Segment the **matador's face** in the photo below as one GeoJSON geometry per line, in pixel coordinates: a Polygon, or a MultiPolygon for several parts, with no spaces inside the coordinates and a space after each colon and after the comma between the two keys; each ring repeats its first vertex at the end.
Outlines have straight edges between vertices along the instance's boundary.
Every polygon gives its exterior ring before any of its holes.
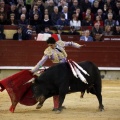
{"type": "Polygon", "coordinates": [[[48,44],[48,46],[49,46],[53,49],[55,49],[56,45],[57,44],[48,44]]]}

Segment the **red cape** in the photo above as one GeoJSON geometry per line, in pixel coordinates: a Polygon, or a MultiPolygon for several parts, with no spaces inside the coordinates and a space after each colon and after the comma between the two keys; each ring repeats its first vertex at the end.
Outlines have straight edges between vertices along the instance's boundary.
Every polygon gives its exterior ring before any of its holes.
{"type": "Polygon", "coordinates": [[[12,104],[10,108],[10,111],[13,112],[14,112],[15,108],[18,103],[29,106],[33,105],[37,103],[36,99],[33,96],[32,90],[31,88],[31,84],[33,83],[25,83],[27,82],[34,77],[35,77],[31,72],[27,70],[24,70],[15,74],[0,81],[0,85],[2,88],[1,92],[2,91],[6,89],[11,99],[12,104]]]}

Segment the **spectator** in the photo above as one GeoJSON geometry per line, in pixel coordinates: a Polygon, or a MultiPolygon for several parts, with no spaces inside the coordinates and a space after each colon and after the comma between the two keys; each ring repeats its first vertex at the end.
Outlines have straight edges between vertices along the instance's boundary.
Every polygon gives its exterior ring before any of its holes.
{"type": "Polygon", "coordinates": [[[119,13],[116,18],[116,24],[119,25],[120,25],[120,11],[119,9],[119,13]]]}
{"type": "Polygon", "coordinates": [[[6,36],[3,31],[4,31],[3,25],[2,27],[0,24],[0,40],[5,40],[6,38],[6,36]]]}
{"type": "Polygon", "coordinates": [[[106,4],[108,8],[112,7],[113,5],[112,4],[112,0],[106,0],[105,4],[106,4]]]}
{"type": "Polygon", "coordinates": [[[96,18],[94,22],[94,24],[97,23],[101,26],[105,25],[104,24],[103,21],[102,21],[100,16],[96,16],[96,18]]]}
{"type": "Polygon", "coordinates": [[[73,14],[72,16],[72,20],[70,20],[70,26],[74,26],[77,30],[80,29],[81,25],[81,21],[79,20],[78,19],[76,15],[77,14],[73,14]]]}
{"type": "Polygon", "coordinates": [[[54,11],[51,16],[51,20],[53,25],[54,25],[58,24],[56,22],[60,17],[60,13],[58,11],[58,6],[54,6],[54,11]]]}
{"type": "Polygon", "coordinates": [[[111,26],[107,25],[106,27],[105,25],[105,31],[103,33],[104,36],[109,36],[113,34],[113,30],[112,32],[111,26]]]}
{"type": "Polygon", "coordinates": [[[102,9],[98,9],[96,15],[95,13],[95,17],[98,16],[99,16],[102,21],[106,20],[105,19],[105,15],[103,13],[102,9]]]}
{"type": "Polygon", "coordinates": [[[0,25],[6,25],[6,21],[7,22],[5,18],[4,14],[0,14],[0,25]]]}
{"type": "Polygon", "coordinates": [[[50,20],[49,15],[45,14],[47,15],[44,15],[44,21],[43,19],[42,24],[45,28],[45,26],[52,26],[52,21],[50,20]]]}
{"type": "Polygon", "coordinates": [[[80,33],[76,31],[75,27],[73,26],[71,26],[70,28],[70,32],[69,30],[68,35],[80,35],[80,33]]]}
{"type": "Polygon", "coordinates": [[[18,19],[18,25],[20,25],[24,26],[28,25],[28,20],[26,19],[26,15],[25,14],[21,14],[20,19],[19,21],[18,19]]]}
{"type": "Polygon", "coordinates": [[[47,7],[46,7],[48,10],[49,15],[51,16],[52,12],[53,14],[54,8],[54,1],[53,0],[49,0],[49,3],[47,7]]]}
{"type": "Polygon", "coordinates": [[[91,9],[89,8],[85,11],[87,12],[83,12],[83,19],[87,18],[85,17],[87,16],[91,16],[91,20],[94,21],[94,15],[95,14],[91,13],[91,9]]]}
{"type": "Polygon", "coordinates": [[[24,28],[23,31],[22,31],[25,36],[25,40],[31,40],[33,31],[35,35],[36,33],[36,31],[32,29],[34,28],[32,26],[28,24],[27,27],[22,27],[24,28]]]}
{"type": "Polygon", "coordinates": [[[36,5],[37,3],[38,9],[41,13],[44,13],[44,8],[45,10],[43,3],[43,1],[41,0],[37,0],[36,5]]]}
{"type": "Polygon", "coordinates": [[[16,5],[15,4],[11,4],[10,9],[11,10],[7,12],[7,18],[10,19],[10,15],[13,14],[15,14],[15,19],[19,20],[18,19],[18,13],[16,9],[16,5]]]}
{"type": "Polygon", "coordinates": [[[19,27],[17,31],[13,36],[13,40],[17,40],[20,41],[24,40],[28,40],[28,36],[24,31],[23,33],[22,27],[19,27]]]}
{"type": "Polygon", "coordinates": [[[51,26],[45,26],[44,31],[42,33],[54,34],[53,33],[52,31],[51,33],[50,27],[51,26]]]}
{"type": "Polygon", "coordinates": [[[64,6],[68,6],[68,2],[67,4],[66,0],[60,0],[60,4],[58,4],[58,9],[60,13],[63,12],[63,8],[64,6]]]}
{"type": "Polygon", "coordinates": [[[84,20],[82,22],[82,26],[93,26],[93,23],[91,19],[91,18],[90,14],[89,16],[86,16],[84,20]]]}
{"type": "Polygon", "coordinates": [[[17,3],[18,1],[17,7],[16,5],[18,14],[21,14],[22,11],[22,7],[26,6],[24,5],[24,1],[22,0],[18,0],[17,3]]]}
{"type": "Polygon", "coordinates": [[[97,0],[99,1],[99,5],[100,9],[103,9],[104,4],[104,0],[97,0]]]}
{"type": "Polygon", "coordinates": [[[119,14],[120,8],[120,1],[116,1],[114,8],[113,8],[117,16],[119,14]]]}
{"type": "Polygon", "coordinates": [[[25,14],[27,21],[29,19],[29,15],[25,6],[21,8],[21,13],[19,13],[18,19],[20,19],[21,14],[25,14]]]}
{"type": "Polygon", "coordinates": [[[108,10],[108,7],[106,3],[103,5],[103,9],[102,9],[104,14],[106,14],[108,10]]]}
{"type": "Polygon", "coordinates": [[[8,25],[18,25],[18,23],[16,19],[15,18],[15,14],[11,13],[10,15],[10,19],[8,19],[7,24],[8,25]]]}
{"type": "Polygon", "coordinates": [[[120,25],[116,25],[113,30],[113,35],[120,35],[120,25]]]}
{"type": "Polygon", "coordinates": [[[34,0],[25,0],[25,5],[28,13],[29,13],[33,3],[34,3],[34,0]]]}
{"type": "Polygon", "coordinates": [[[94,39],[94,41],[102,41],[103,31],[101,27],[100,29],[100,25],[97,23],[95,23],[93,28],[92,31],[92,35],[94,39]]]}
{"type": "Polygon", "coordinates": [[[97,13],[98,9],[100,9],[99,2],[98,0],[94,0],[91,10],[92,13],[95,14],[97,13]]]}
{"type": "Polygon", "coordinates": [[[10,10],[10,6],[6,4],[5,4],[4,0],[0,0],[0,8],[4,8],[4,9],[6,13],[10,10]]]}
{"type": "Polygon", "coordinates": [[[29,13],[30,20],[31,19],[33,19],[34,15],[34,14],[38,14],[39,15],[39,19],[42,20],[42,17],[43,15],[39,9],[37,4],[34,4],[29,13]]]}
{"type": "Polygon", "coordinates": [[[93,41],[93,37],[90,36],[90,31],[89,30],[85,30],[84,32],[84,36],[82,36],[81,35],[80,40],[85,41],[93,41]]]}
{"type": "Polygon", "coordinates": [[[32,25],[34,30],[37,32],[35,33],[40,33],[41,31],[42,29],[43,31],[42,27],[43,29],[42,22],[39,18],[39,16],[36,12],[34,15],[34,17],[31,21],[30,19],[30,25],[32,25]]]}
{"type": "Polygon", "coordinates": [[[5,7],[0,7],[0,14],[4,14],[5,18],[6,20],[7,18],[7,14],[4,8],[5,7]]]}
{"type": "Polygon", "coordinates": [[[65,19],[65,15],[63,14],[61,14],[60,17],[61,18],[57,20],[57,25],[64,26],[69,26],[70,24],[68,19],[65,19]]]}
{"type": "Polygon", "coordinates": [[[91,8],[91,2],[88,1],[90,0],[83,0],[82,5],[82,9],[84,13],[88,8],[91,8]]]}
{"type": "Polygon", "coordinates": [[[83,8],[79,5],[78,0],[73,0],[73,4],[70,8],[69,11],[75,12],[77,10],[75,9],[79,7],[81,9],[83,8]]]}
{"type": "Polygon", "coordinates": [[[113,17],[113,19],[116,19],[116,15],[114,11],[113,12],[112,8],[108,8],[107,12],[105,14],[105,19],[107,19],[108,18],[108,14],[111,13],[112,13],[113,17]]]}
{"type": "Polygon", "coordinates": [[[63,12],[60,13],[65,15],[65,19],[71,20],[69,19],[71,19],[71,15],[68,11],[68,7],[66,6],[63,7],[63,12]]]}
{"type": "Polygon", "coordinates": [[[107,26],[105,25],[110,25],[112,27],[116,25],[116,21],[114,20],[113,19],[113,14],[112,13],[108,13],[108,19],[105,20],[104,25],[107,26]]]}
{"type": "Polygon", "coordinates": [[[30,25],[34,26],[41,25],[41,21],[39,17],[39,14],[35,13],[33,17],[34,18],[30,20],[30,25]]]}
{"type": "Polygon", "coordinates": [[[77,14],[76,15],[78,19],[78,20],[82,21],[83,19],[82,12],[80,8],[78,7],[77,7],[75,12],[73,12],[73,14],[77,14]]]}
{"type": "Polygon", "coordinates": [[[85,36],[85,30],[82,30],[80,34],[81,36],[85,36]]]}
{"type": "Polygon", "coordinates": [[[49,13],[47,8],[44,9],[44,13],[42,17],[43,20],[45,15],[49,15],[49,19],[51,19],[51,17],[49,13]]]}

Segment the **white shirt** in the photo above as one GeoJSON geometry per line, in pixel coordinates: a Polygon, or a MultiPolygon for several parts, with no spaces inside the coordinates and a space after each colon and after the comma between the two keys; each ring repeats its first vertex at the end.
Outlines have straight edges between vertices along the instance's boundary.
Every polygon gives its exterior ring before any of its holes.
{"type": "Polygon", "coordinates": [[[81,21],[79,19],[78,21],[74,20],[70,20],[70,26],[79,27],[81,27],[81,21]]]}
{"type": "Polygon", "coordinates": [[[88,37],[85,36],[85,41],[88,41],[88,37]]]}

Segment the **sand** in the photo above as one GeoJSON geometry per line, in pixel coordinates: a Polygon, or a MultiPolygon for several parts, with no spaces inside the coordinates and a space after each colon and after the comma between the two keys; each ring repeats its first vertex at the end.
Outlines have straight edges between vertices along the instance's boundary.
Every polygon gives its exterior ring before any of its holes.
{"type": "Polygon", "coordinates": [[[102,112],[98,110],[98,101],[95,95],[85,93],[84,98],[81,99],[80,97],[80,93],[79,92],[70,94],[66,96],[65,100],[63,105],[65,105],[67,109],[63,110],[60,114],[56,114],[56,113],[52,111],[53,105],[53,99],[51,98],[47,99],[44,104],[42,108],[38,110],[36,109],[36,105],[32,106],[26,106],[19,104],[18,104],[14,113],[11,113],[9,110],[11,103],[10,99],[6,91],[0,93],[0,120],[120,120],[120,80],[103,80],[102,84],[103,86],[102,88],[103,104],[105,108],[102,112]]]}

